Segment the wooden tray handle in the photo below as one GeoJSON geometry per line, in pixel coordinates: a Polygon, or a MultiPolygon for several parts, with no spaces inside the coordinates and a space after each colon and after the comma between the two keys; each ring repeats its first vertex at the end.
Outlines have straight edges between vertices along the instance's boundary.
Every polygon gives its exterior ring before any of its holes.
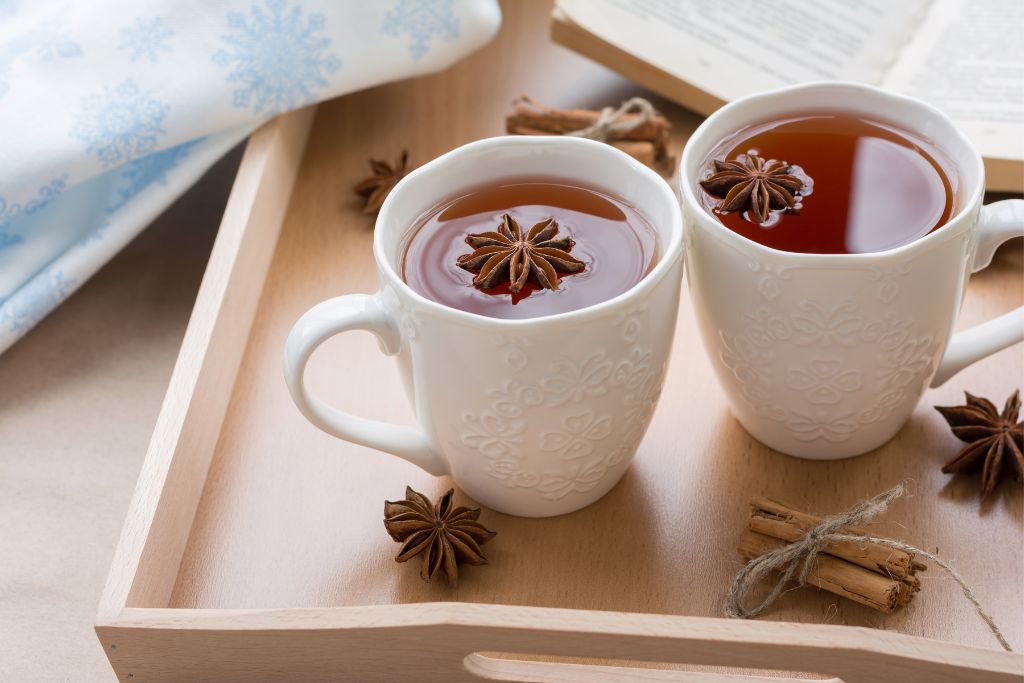
{"type": "Polygon", "coordinates": [[[508,628],[489,629],[491,634],[478,634],[490,647],[465,656],[463,666],[476,680],[524,683],[610,683],[614,681],[661,681],[683,683],[782,681],[794,683],[812,673],[831,683],[876,683],[890,679],[898,672],[899,683],[1001,683],[1020,682],[1024,676],[1024,658],[1016,654],[974,648],[864,628],[773,622],[588,612],[579,618],[588,621],[586,628],[510,633],[508,628]],[[659,668],[652,662],[719,669],[715,672],[659,668]],[[591,660],[582,662],[557,662],[551,658],[591,660]],[[640,666],[631,666],[636,661],[648,663],[640,666]],[[596,660],[612,660],[607,666],[596,660]]]}
{"type": "Polygon", "coordinates": [[[795,681],[793,672],[811,672],[847,683],[876,683],[894,679],[902,683],[1020,683],[1024,674],[1024,657],[1014,653],[970,647],[873,629],[854,627],[464,603],[423,603],[358,607],[249,610],[125,609],[118,619],[97,625],[97,631],[119,678],[137,683],[145,681],[323,681],[448,683],[494,681],[526,683],[608,683],[612,681],[665,681],[676,683],[795,681]],[[679,664],[694,667],[728,667],[745,673],[670,670],[632,662],[679,664]],[[756,676],[759,671],[782,671],[782,679],[756,676]]]}
{"type": "Polygon", "coordinates": [[[800,678],[793,678],[764,670],[735,672],[706,670],[698,671],[665,668],[652,664],[641,667],[620,663],[606,665],[589,663],[541,661],[519,658],[511,659],[498,653],[473,653],[464,660],[464,667],[480,680],[522,683],[619,683],[627,681],[678,683],[806,683],[809,679],[819,683],[844,683],[840,678],[824,678],[806,674],[800,678]]]}

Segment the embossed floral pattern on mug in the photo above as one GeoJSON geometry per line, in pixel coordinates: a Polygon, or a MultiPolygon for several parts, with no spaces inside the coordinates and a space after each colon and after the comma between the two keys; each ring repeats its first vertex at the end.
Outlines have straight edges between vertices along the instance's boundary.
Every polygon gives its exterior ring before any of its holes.
{"type": "MultiPolygon", "coordinates": [[[[777,300],[785,296],[801,267],[778,269],[752,263],[749,269],[770,278],[771,287],[757,287],[765,303],[742,315],[738,332],[719,330],[718,360],[734,375],[742,397],[761,416],[780,424],[799,442],[841,443],[849,439],[860,427],[885,419],[905,402],[917,397],[917,385],[930,378],[940,346],[935,334],[919,332],[912,317],[883,307],[867,306],[853,299],[824,302],[807,296],[779,312],[773,308],[777,300]],[[865,358],[874,370],[863,371],[865,358]],[[783,391],[790,399],[780,400],[783,391]]],[[[900,292],[899,278],[907,273],[906,265],[887,269],[863,268],[867,282],[882,283],[875,292],[878,301],[891,301],[900,292]]]]}
{"type": "MultiPolygon", "coordinates": [[[[558,500],[574,492],[583,493],[592,490],[633,455],[648,426],[661,391],[666,366],[651,367],[651,351],[633,345],[619,358],[602,348],[580,359],[567,357],[553,359],[533,384],[515,380],[485,392],[489,402],[484,410],[464,412],[458,435],[459,442],[488,459],[486,474],[510,487],[531,489],[546,500],[558,500]],[[557,411],[553,428],[531,435],[525,427],[532,411],[557,411]],[[592,403],[599,396],[600,404],[592,403]]],[[[631,311],[612,322],[620,329],[620,339],[628,344],[636,340],[637,320],[631,311]]],[[[517,349],[521,346],[509,338],[495,340],[499,349],[517,349]]],[[[505,354],[505,363],[516,370],[518,353],[505,354]]]]}
{"type": "Polygon", "coordinates": [[[862,386],[860,369],[843,369],[842,359],[835,357],[819,357],[810,359],[804,367],[789,368],[787,376],[787,385],[792,389],[805,392],[807,402],[817,405],[832,405],[841,402],[843,393],[858,391],[862,386]]]}
{"type": "Polygon", "coordinates": [[[599,417],[592,411],[586,411],[578,414],[569,414],[562,421],[562,430],[545,432],[541,436],[541,449],[545,451],[554,452],[564,460],[572,460],[589,456],[593,453],[596,444],[609,435],[612,417],[607,415],[599,417]]]}

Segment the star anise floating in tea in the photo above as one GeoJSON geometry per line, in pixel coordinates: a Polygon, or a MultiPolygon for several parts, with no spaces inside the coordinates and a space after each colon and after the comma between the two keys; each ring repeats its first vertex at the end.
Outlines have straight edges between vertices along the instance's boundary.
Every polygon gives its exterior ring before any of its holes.
{"type": "Polygon", "coordinates": [[[805,182],[792,173],[793,167],[783,160],[766,160],[759,156],[742,154],[731,160],[713,160],[714,173],[700,183],[701,187],[712,196],[724,198],[718,210],[724,213],[747,210],[762,224],[768,222],[771,210],[793,209],[805,182]]]}
{"type": "Polygon", "coordinates": [[[384,525],[392,538],[403,545],[395,561],[401,563],[422,554],[420,574],[422,579],[428,582],[440,571],[444,571],[449,587],[456,587],[458,579],[457,564],[483,565],[488,564],[479,547],[497,535],[478,522],[480,508],[454,507],[452,501],[454,489],[448,490],[435,506],[426,496],[406,486],[406,500],[394,502],[385,501],[384,525]]]}
{"type": "Polygon", "coordinates": [[[364,213],[371,214],[377,213],[388,195],[394,187],[408,172],[408,150],[403,150],[393,166],[384,161],[370,158],[369,163],[373,174],[355,185],[354,192],[365,199],[364,213]]]}
{"type": "Polygon", "coordinates": [[[1024,482],[1024,421],[1018,422],[1021,405],[1020,393],[1018,389],[1007,400],[1001,413],[989,400],[965,392],[967,405],[952,407],[936,407],[950,426],[954,435],[966,443],[954,459],[941,468],[944,473],[967,473],[981,469],[982,487],[982,499],[990,495],[1004,476],[1012,474],[1018,482],[1024,482]]]}
{"type": "Polygon", "coordinates": [[[569,236],[557,238],[558,224],[551,218],[538,222],[524,234],[518,222],[508,214],[504,214],[499,230],[467,235],[466,242],[475,249],[472,253],[459,256],[457,262],[458,266],[477,274],[472,283],[479,289],[489,289],[508,281],[511,293],[519,293],[530,279],[542,288],[557,290],[559,280],[558,273],[574,273],[584,270],[585,264],[568,253],[575,243],[569,236]]]}

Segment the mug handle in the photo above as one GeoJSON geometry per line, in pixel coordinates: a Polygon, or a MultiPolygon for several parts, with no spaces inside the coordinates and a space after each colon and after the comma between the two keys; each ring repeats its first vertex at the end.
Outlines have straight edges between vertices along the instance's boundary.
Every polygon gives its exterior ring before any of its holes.
{"type": "MultiPolygon", "coordinates": [[[[953,335],[931,384],[932,388],[940,386],[961,370],[973,363],[1024,339],[1024,306],[953,335]]],[[[989,265],[997,248],[1012,237],[1024,236],[1024,200],[1012,199],[992,203],[982,207],[978,229],[978,244],[971,273],[980,271],[989,265]]]]}
{"type": "Polygon", "coordinates": [[[392,424],[356,416],[332,407],[309,393],[304,380],[305,367],[314,350],[332,336],[349,330],[367,330],[377,337],[383,352],[392,356],[400,349],[401,337],[394,322],[381,305],[377,295],[351,294],[327,300],[311,308],[298,321],[289,334],[284,350],[284,372],[286,382],[294,402],[305,417],[322,430],[344,440],[386,452],[403,458],[436,476],[448,474],[449,468],[445,460],[432,449],[426,436],[420,428],[392,424]]]}

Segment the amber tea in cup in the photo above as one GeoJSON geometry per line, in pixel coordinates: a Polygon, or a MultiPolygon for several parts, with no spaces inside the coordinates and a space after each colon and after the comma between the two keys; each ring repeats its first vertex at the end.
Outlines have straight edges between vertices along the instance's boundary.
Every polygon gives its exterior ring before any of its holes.
{"type": "Polygon", "coordinates": [[[698,192],[705,209],[732,231],[766,246],[783,251],[818,254],[851,254],[883,251],[913,242],[945,224],[954,211],[955,187],[950,165],[933,143],[899,128],[853,115],[833,112],[799,115],[749,126],[724,140],[710,153],[703,166],[698,192]]]}
{"type": "Polygon", "coordinates": [[[494,318],[515,319],[541,317],[580,309],[611,299],[633,288],[651,269],[657,261],[657,241],[654,229],[630,203],[604,192],[562,180],[512,179],[474,188],[443,202],[424,215],[409,233],[402,262],[402,278],[417,294],[453,308],[494,318]]]}

